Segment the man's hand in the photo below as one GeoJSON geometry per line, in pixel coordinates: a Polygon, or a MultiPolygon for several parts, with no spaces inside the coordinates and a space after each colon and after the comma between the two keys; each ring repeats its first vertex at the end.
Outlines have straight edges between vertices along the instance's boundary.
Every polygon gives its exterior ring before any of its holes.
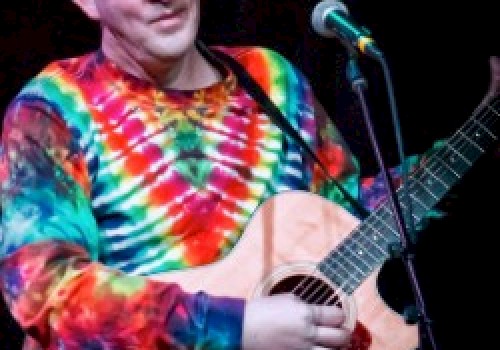
{"type": "Polygon", "coordinates": [[[306,349],[334,349],[349,345],[351,332],[344,327],[345,316],[343,311],[339,308],[332,306],[310,305],[303,302],[298,298],[292,295],[278,295],[260,298],[248,302],[245,312],[243,332],[243,350],[260,350],[264,349],[283,350],[306,349]]]}

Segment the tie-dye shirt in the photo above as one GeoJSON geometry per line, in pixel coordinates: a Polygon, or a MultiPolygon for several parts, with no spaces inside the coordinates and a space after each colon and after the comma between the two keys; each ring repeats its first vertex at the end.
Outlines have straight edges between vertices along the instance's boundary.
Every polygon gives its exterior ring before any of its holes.
{"type": "MultiPolygon", "coordinates": [[[[0,175],[2,179],[2,218],[0,252],[1,287],[13,315],[31,338],[28,347],[58,349],[137,349],[184,348],[229,349],[240,348],[244,299],[215,297],[202,292],[193,294],[184,291],[176,284],[153,281],[148,275],[201,265],[223,258],[237,242],[252,214],[262,202],[274,194],[292,189],[316,192],[351,209],[336,186],[324,181],[324,176],[293,140],[276,127],[241,86],[227,67],[221,82],[195,91],[160,89],[121,70],[98,51],[75,58],[53,62],[27,84],[9,106],[4,121],[0,175]]],[[[332,175],[356,198],[360,198],[358,162],[348,151],[337,130],[323,114],[315,113],[311,88],[299,71],[278,53],[265,48],[220,48],[231,54],[243,64],[323,161],[332,175]]],[[[365,202],[379,198],[378,191],[372,192],[365,202]]]]}

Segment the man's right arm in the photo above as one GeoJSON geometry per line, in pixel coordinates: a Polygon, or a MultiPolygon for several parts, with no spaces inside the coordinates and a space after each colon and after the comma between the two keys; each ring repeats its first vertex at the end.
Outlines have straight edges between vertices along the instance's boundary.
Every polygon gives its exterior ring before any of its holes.
{"type": "Polygon", "coordinates": [[[43,101],[19,101],[12,102],[5,117],[2,139],[0,170],[2,208],[0,252],[0,280],[2,291],[12,314],[22,328],[44,348],[139,348],[144,349],[200,347],[218,349],[240,348],[243,311],[243,300],[211,297],[203,293],[185,294],[177,285],[155,282],[144,277],[127,275],[119,271],[109,268],[98,262],[99,230],[90,203],[90,181],[83,154],[68,128],[55,110],[43,101]]]}

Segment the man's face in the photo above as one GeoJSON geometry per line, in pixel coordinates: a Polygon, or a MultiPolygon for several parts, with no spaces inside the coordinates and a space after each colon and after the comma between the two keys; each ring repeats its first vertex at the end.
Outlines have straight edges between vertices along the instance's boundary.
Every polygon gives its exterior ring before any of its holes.
{"type": "Polygon", "coordinates": [[[96,15],[101,24],[103,33],[102,42],[105,52],[114,51],[121,51],[136,60],[169,59],[178,57],[191,47],[195,39],[198,30],[200,11],[200,0],[92,0],[94,3],[96,15]]]}

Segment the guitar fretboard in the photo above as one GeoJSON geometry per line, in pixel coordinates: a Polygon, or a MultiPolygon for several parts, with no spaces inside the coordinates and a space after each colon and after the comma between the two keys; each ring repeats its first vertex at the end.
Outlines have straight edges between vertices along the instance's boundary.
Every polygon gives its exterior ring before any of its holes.
{"type": "MultiPolygon", "coordinates": [[[[500,109],[500,97],[496,97],[487,105],[477,110],[457,132],[416,170],[410,176],[407,183],[413,221],[416,225],[431,210],[489,148],[498,142],[500,109]]],[[[333,251],[319,263],[318,267],[322,273],[348,293],[352,293],[373,271],[389,258],[388,246],[392,243],[399,241],[399,235],[394,217],[388,200],[372,213],[333,251]]],[[[402,199],[401,187],[397,192],[397,196],[403,211],[408,207],[402,199]]]]}

